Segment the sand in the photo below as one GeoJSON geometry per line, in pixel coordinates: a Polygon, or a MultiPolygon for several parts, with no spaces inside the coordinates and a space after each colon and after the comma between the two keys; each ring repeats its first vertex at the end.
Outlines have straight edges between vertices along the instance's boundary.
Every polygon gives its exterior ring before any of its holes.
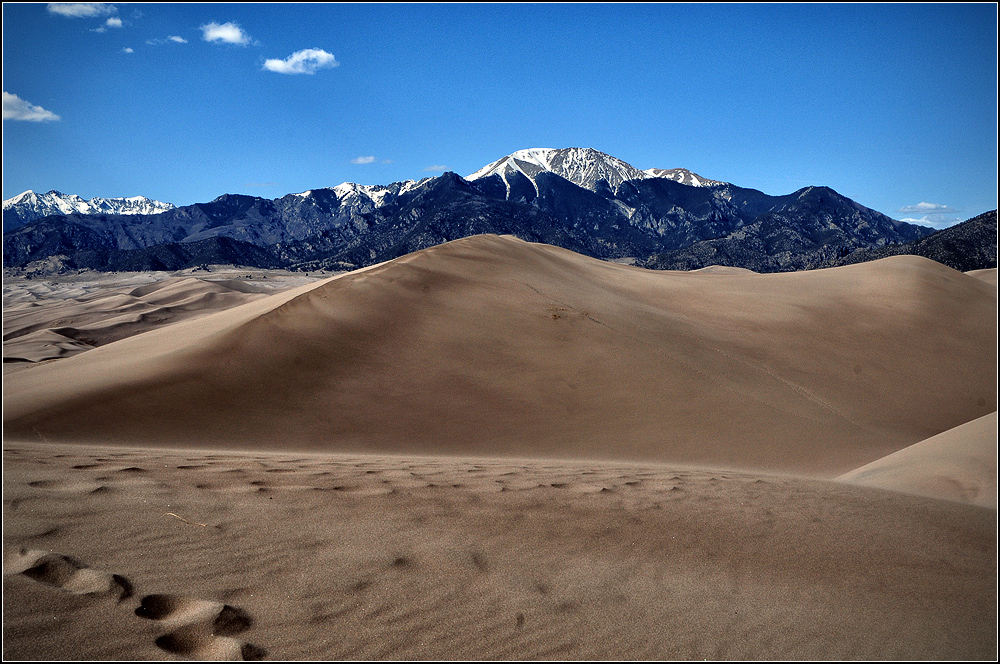
{"type": "Polygon", "coordinates": [[[5,377],[4,424],[8,439],[382,453],[503,455],[672,461],[820,474],[832,478],[996,409],[996,288],[922,257],[904,256],[827,270],[781,274],[659,272],[599,261],[557,248],[496,236],[478,236],[444,244],[386,263],[296,288],[212,315],[158,329],[5,377]]]}
{"type": "Polygon", "coordinates": [[[981,269],[969,271],[964,273],[987,282],[996,287],[998,282],[997,279],[997,268],[989,268],[985,269],[981,269]]]}
{"type": "Polygon", "coordinates": [[[299,285],[316,281],[317,277],[274,270],[242,269],[214,266],[169,273],[104,273],[82,272],[46,279],[19,277],[5,274],[3,289],[3,353],[5,374],[26,368],[26,364],[67,357],[159,327],[221,311],[299,285]]]}
{"type": "Polygon", "coordinates": [[[998,441],[997,416],[995,412],[927,439],[838,477],[839,481],[979,505],[997,509],[998,441]]]}
{"type": "Polygon", "coordinates": [[[996,656],[996,511],[975,506],[805,478],[692,467],[546,460],[220,452],[8,443],[4,453],[4,659],[234,659],[990,659],[996,656]]]}
{"type": "MultiPolygon", "coordinates": [[[[476,236],[350,273],[262,293],[231,282],[225,305],[199,310],[198,297],[214,288],[181,275],[128,286],[131,298],[165,297],[156,307],[192,302],[191,312],[65,357],[21,362],[4,376],[4,658],[17,659],[997,659],[996,368],[997,290],[986,274],[963,274],[924,258],[905,256],[821,271],[770,275],[726,269],[657,273],[506,237],[476,236]]],[[[25,335],[58,333],[56,305],[25,335]]],[[[79,295],[63,298],[67,313],[81,304],[79,295]]]]}

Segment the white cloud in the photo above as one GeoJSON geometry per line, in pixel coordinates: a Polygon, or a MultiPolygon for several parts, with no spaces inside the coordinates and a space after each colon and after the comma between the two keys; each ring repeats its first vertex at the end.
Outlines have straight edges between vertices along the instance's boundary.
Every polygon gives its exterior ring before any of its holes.
{"type": "Polygon", "coordinates": [[[311,74],[320,69],[340,66],[333,55],[321,49],[304,49],[294,53],[283,60],[279,59],[267,59],[264,64],[265,70],[286,74],[311,74]]]}
{"type": "Polygon", "coordinates": [[[372,163],[376,160],[375,156],[360,156],[351,160],[351,164],[367,164],[372,163]]]}
{"type": "Polygon", "coordinates": [[[151,39],[146,41],[146,45],[160,45],[168,43],[168,42],[181,43],[181,44],[188,43],[185,39],[179,36],[168,36],[166,39],[160,38],[151,39]]]}
{"type": "Polygon", "coordinates": [[[423,168],[424,172],[442,172],[447,170],[447,166],[443,165],[433,165],[424,169],[423,168]]]}
{"type": "Polygon", "coordinates": [[[244,45],[248,44],[251,40],[249,36],[236,23],[230,22],[219,24],[214,21],[199,27],[203,33],[203,40],[211,42],[220,42],[244,45]]]}
{"type": "Polygon", "coordinates": [[[896,213],[921,216],[907,217],[899,219],[904,222],[928,226],[939,230],[951,226],[963,220],[959,215],[961,210],[946,205],[923,202],[902,207],[896,213]]]}
{"type": "Polygon", "coordinates": [[[121,50],[126,53],[134,53],[134,50],[130,47],[126,47],[121,50]]]}
{"type": "Polygon", "coordinates": [[[51,13],[73,18],[80,17],[95,17],[115,13],[117,10],[114,4],[104,3],[92,3],[71,2],[67,3],[47,3],[47,10],[51,13]]]}
{"type": "Polygon", "coordinates": [[[3,109],[2,114],[3,120],[14,120],[38,122],[53,121],[61,120],[59,116],[39,106],[33,105],[21,99],[15,95],[3,90],[2,95],[2,103],[3,109]]]}
{"type": "Polygon", "coordinates": [[[919,214],[953,214],[961,211],[945,205],[942,205],[924,202],[921,202],[915,205],[904,206],[897,211],[898,213],[919,214]]]}
{"type": "Polygon", "coordinates": [[[121,18],[113,17],[106,20],[105,26],[109,27],[116,28],[121,28],[123,25],[121,18]]]}

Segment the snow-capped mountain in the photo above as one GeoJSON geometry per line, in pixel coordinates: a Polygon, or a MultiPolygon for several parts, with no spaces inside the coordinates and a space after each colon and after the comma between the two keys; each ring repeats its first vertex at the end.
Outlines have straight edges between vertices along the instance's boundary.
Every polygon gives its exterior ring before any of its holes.
{"type": "Polygon", "coordinates": [[[651,168],[643,171],[649,177],[665,178],[670,179],[685,185],[700,187],[722,186],[726,183],[709,179],[698,175],[684,168],[665,169],[651,168]]]}
{"type": "Polygon", "coordinates": [[[348,206],[361,210],[378,208],[400,195],[404,194],[418,187],[429,178],[424,178],[418,181],[408,180],[387,185],[363,185],[355,183],[346,182],[333,187],[316,190],[311,190],[291,195],[304,199],[314,199],[325,193],[332,193],[342,206],[348,206]]]}
{"type": "Polygon", "coordinates": [[[529,241],[552,244],[600,258],[644,260],[652,256],[667,256],[655,266],[681,265],[690,269],[714,262],[767,271],[803,269],[856,249],[910,241],[930,231],[894,220],[819,185],[777,196],[704,178],[684,169],[637,169],[617,158],[590,148],[534,149],[516,151],[463,178],[454,173],[381,185],[346,183],[270,199],[226,193],[212,201],[146,214],[100,214],[99,199],[88,201],[51,192],[40,197],[29,192],[5,203],[4,266],[21,268],[54,255],[64,256],[66,267],[119,270],[174,269],[217,262],[297,269],[342,269],[370,265],[443,242],[479,233],[512,234],[529,241]],[[6,218],[16,214],[15,201],[26,207],[49,196],[58,213],[11,228],[6,218]]]}
{"type": "Polygon", "coordinates": [[[603,178],[614,192],[625,181],[653,178],[666,178],[689,186],[704,187],[719,186],[725,183],[700,176],[684,168],[664,169],[654,168],[640,170],[617,158],[591,148],[567,148],[561,149],[533,148],[517,151],[486,166],[465,178],[472,181],[498,174],[507,185],[508,192],[517,187],[517,180],[524,176],[537,186],[536,177],[540,172],[549,172],[558,175],[583,188],[596,191],[596,182],[603,178]]]}
{"type": "Polygon", "coordinates": [[[517,151],[486,166],[465,178],[471,181],[497,174],[510,186],[512,178],[515,174],[523,175],[533,182],[540,172],[550,172],[560,176],[581,187],[594,191],[597,180],[604,179],[614,189],[624,181],[649,177],[648,175],[619,159],[590,148],[567,148],[561,149],[533,148],[517,151]]]}
{"type": "Polygon", "coordinates": [[[123,198],[107,198],[95,197],[87,201],[75,194],[64,194],[53,189],[41,195],[29,190],[3,201],[3,224],[5,229],[9,230],[43,217],[56,214],[100,214],[148,215],[175,209],[174,205],[139,196],[123,198]]]}

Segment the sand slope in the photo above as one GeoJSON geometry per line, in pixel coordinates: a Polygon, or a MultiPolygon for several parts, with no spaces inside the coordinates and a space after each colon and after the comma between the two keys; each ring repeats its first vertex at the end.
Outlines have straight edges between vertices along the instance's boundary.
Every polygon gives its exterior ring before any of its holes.
{"type": "Polygon", "coordinates": [[[998,282],[997,277],[997,268],[989,268],[985,269],[973,270],[964,273],[987,282],[996,287],[998,282]]]}
{"type": "Polygon", "coordinates": [[[923,258],[906,256],[828,270],[779,274],[657,272],[594,260],[559,248],[495,236],[477,235],[191,321],[180,323],[6,377],[3,395],[6,438],[379,452],[582,457],[655,460],[806,472],[834,477],[996,409],[996,290],[992,285],[923,258]]]}
{"type": "Polygon", "coordinates": [[[836,478],[840,481],[918,495],[959,501],[997,509],[997,481],[998,447],[997,413],[995,412],[922,441],[836,478]]]}
{"type": "Polygon", "coordinates": [[[7,444],[4,453],[4,659],[410,659],[881,660],[996,659],[996,512],[974,506],[810,479],[688,467],[511,459],[252,453],[7,444]]]}

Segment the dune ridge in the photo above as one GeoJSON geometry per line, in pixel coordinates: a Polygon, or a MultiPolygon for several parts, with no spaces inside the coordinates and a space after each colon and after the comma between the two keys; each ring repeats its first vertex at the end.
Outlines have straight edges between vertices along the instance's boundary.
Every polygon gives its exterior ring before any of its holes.
{"type": "Polygon", "coordinates": [[[7,377],[4,407],[5,431],[9,439],[192,445],[365,452],[513,455],[653,460],[803,472],[832,478],[996,409],[996,299],[994,286],[926,259],[908,256],[813,272],[766,274],[658,272],[595,260],[561,249],[498,236],[474,236],[133,338],[7,377]]]}
{"type": "Polygon", "coordinates": [[[838,481],[967,503],[997,509],[997,448],[997,411],[963,424],[837,477],[838,481]]]}

